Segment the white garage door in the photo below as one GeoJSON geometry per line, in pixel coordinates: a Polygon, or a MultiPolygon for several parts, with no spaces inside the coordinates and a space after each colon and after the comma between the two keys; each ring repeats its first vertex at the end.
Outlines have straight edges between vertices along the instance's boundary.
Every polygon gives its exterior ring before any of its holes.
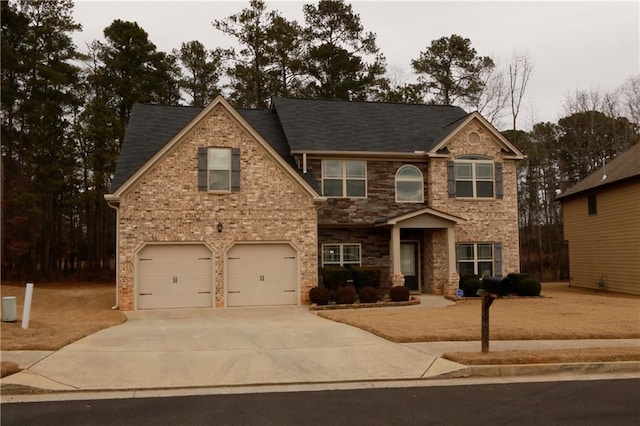
{"type": "Polygon", "coordinates": [[[213,259],[211,251],[205,246],[201,244],[178,244],[174,245],[149,245],[143,248],[137,255],[137,309],[171,308],[211,307],[213,300],[213,275],[212,271],[213,259]]]}
{"type": "Polygon", "coordinates": [[[246,244],[233,246],[227,254],[227,306],[290,305],[298,303],[298,262],[296,249],[287,244],[246,244]]]}

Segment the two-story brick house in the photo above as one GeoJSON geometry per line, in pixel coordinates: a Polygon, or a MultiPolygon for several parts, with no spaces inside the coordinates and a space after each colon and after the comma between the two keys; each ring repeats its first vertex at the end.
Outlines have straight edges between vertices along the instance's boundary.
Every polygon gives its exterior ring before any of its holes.
{"type": "Polygon", "coordinates": [[[117,211],[118,303],[121,309],[173,307],[269,305],[307,303],[309,290],[318,284],[318,270],[327,265],[359,265],[379,268],[387,285],[407,284],[413,291],[449,295],[457,290],[459,274],[482,273],[496,275],[519,270],[515,165],[523,154],[477,113],[468,114],[458,107],[274,98],[270,110],[235,110],[221,96],[205,108],[141,105],[134,106],[111,189],[105,198],[117,211]]]}

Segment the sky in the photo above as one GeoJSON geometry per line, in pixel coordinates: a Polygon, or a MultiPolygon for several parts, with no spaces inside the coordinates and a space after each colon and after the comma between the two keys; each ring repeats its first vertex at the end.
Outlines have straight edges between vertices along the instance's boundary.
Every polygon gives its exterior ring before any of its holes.
{"type": "MultiPolygon", "coordinates": [[[[359,14],[365,31],[377,33],[376,43],[387,60],[387,70],[408,82],[415,80],[410,63],[434,40],[456,34],[469,39],[479,55],[491,57],[499,65],[506,65],[515,51],[526,52],[533,61],[534,67],[526,94],[525,105],[519,119],[519,127],[526,129],[541,121],[555,122],[566,115],[565,100],[577,91],[612,91],[622,85],[627,78],[640,73],[640,1],[568,1],[564,2],[546,1],[529,2],[519,1],[357,1],[349,1],[355,13],[359,14]]],[[[74,19],[83,26],[82,31],[75,33],[74,40],[80,50],[85,51],[88,42],[104,39],[103,30],[116,19],[136,22],[149,34],[149,38],[161,51],[169,52],[183,42],[198,40],[210,49],[234,47],[234,40],[213,28],[211,22],[216,19],[223,19],[248,7],[249,0],[205,1],[117,1],[75,0],[74,19]]],[[[304,23],[302,5],[313,1],[267,1],[268,10],[277,10],[288,19],[304,23]]]]}

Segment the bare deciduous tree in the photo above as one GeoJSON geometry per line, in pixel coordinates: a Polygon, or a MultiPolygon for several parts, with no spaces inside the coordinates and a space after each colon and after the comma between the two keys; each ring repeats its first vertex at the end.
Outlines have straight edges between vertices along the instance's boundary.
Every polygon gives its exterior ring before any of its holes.
{"type": "Polygon", "coordinates": [[[629,120],[638,125],[640,125],[640,74],[637,74],[628,78],[620,89],[620,92],[623,104],[623,108],[625,109],[625,114],[629,120]]]}
{"type": "Polygon", "coordinates": [[[513,130],[517,129],[517,120],[529,81],[534,67],[534,63],[527,52],[522,52],[515,50],[508,67],[509,77],[509,95],[511,107],[513,130]]]}
{"type": "Polygon", "coordinates": [[[481,72],[481,76],[484,86],[480,95],[473,104],[468,105],[475,109],[480,113],[493,125],[497,127],[501,127],[501,120],[505,115],[505,109],[508,99],[508,91],[505,79],[504,73],[499,66],[491,68],[486,68],[481,72]]]}

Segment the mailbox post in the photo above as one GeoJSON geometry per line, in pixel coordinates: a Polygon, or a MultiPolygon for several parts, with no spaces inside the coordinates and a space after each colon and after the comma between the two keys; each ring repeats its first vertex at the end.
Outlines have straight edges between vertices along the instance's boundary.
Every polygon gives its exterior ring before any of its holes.
{"type": "Polygon", "coordinates": [[[484,289],[479,289],[476,294],[482,297],[482,309],[481,332],[482,346],[481,350],[484,354],[489,351],[489,309],[496,297],[496,295],[491,293],[484,289]]]}

